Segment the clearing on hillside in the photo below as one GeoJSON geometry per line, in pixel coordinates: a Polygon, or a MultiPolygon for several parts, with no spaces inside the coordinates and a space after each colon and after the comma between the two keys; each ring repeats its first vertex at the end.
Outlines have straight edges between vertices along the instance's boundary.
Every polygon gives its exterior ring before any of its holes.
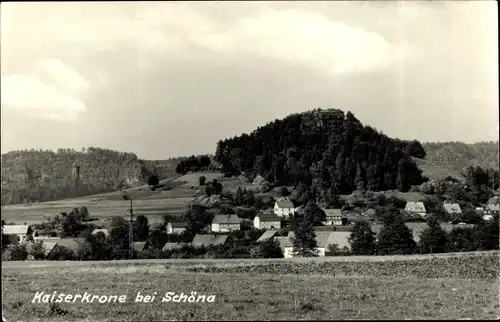
{"type": "Polygon", "coordinates": [[[206,178],[206,182],[210,182],[214,179],[220,180],[223,176],[223,174],[219,172],[191,172],[193,173],[188,173],[184,175],[173,180],[175,182],[184,182],[186,186],[199,186],[199,177],[203,176],[206,178]]]}

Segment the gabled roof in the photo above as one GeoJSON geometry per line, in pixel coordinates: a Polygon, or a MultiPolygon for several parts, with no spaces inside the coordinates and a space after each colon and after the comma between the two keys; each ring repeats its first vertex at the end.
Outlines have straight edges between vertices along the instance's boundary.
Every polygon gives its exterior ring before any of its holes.
{"type": "Polygon", "coordinates": [[[281,221],[281,217],[278,216],[273,213],[269,213],[265,212],[267,213],[259,213],[255,216],[258,217],[259,217],[260,221],[263,222],[272,222],[281,221]]]}
{"type": "Polygon", "coordinates": [[[8,235],[16,235],[27,234],[29,230],[30,225],[4,225],[3,228],[3,234],[8,235]]]}
{"type": "Polygon", "coordinates": [[[351,232],[341,231],[336,231],[329,235],[327,245],[337,244],[340,249],[346,247],[350,248],[350,244],[348,240],[349,236],[350,236],[351,232]]]}
{"type": "Polygon", "coordinates": [[[405,210],[405,211],[412,212],[426,212],[426,209],[423,203],[424,202],[413,202],[409,201],[406,203],[405,210]]]}
{"type": "Polygon", "coordinates": [[[240,224],[242,221],[241,217],[240,219],[236,214],[227,214],[229,215],[222,214],[218,214],[220,215],[215,215],[213,220],[212,223],[225,224],[240,224]]]}
{"type": "Polygon", "coordinates": [[[260,175],[258,175],[254,178],[253,183],[254,184],[262,184],[266,182],[268,182],[260,175]]]}
{"type": "MultiPolygon", "coordinates": [[[[48,256],[52,250],[56,247],[57,243],[58,242],[46,241],[41,241],[42,245],[43,243],[45,254],[45,256],[48,256]]],[[[29,254],[33,248],[33,245],[34,247],[35,243],[28,243],[27,242],[26,247],[26,248],[29,254]]]]}
{"type": "Polygon", "coordinates": [[[225,243],[228,237],[228,235],[224,235],[202,234],[197,234],[194,238],[191,244],[195,246],[204,246],[206,247],[211,245],[214,246],[226,244],[225,243]]]}
{"type": "Polygon", "coordinates": [[[266,240],[269,239],[273,238],[277,233],[277,231],[273,230],[266,230],[257,240],[257,242],[261,242],[266,240]]]}
{"type": "Polygon", "coordinates": [[[133,249],[137,252],[143,251],[146,247],[147,242],[133,242],[133,249]]]}
{"type": "Polygon", "coordinates": [[[184,221],[172,221],[167,224],[169,224],[173,227],[171,228],[187,228],[188,226],[188,222],[184,221]]]}
{"type": "Polygon", "coordinates": [[[443,206],[444,210],[450,214],[458,214],[462,213],[460,206],[458,203],[444,203],[443,206]]]}
{"type": "Polygon", "coordinates": [[[327,209],[322,209],[325,213],[327,218],[332,217],[341,217],[343,216],[342,211],[341,209],[336,209],[331,208],[327,209]]]}
{"type": "Polygon", "coordinates": [[[276,237],[274,238],[279,244],[281,249],[284,249],[286,247],[293,247],[293,243],[291,239],[288,237],[276,237]]]}
{"type": "Polygon", "coordinates": [[[62,238],[56,242],[56,246],[62,247],[61,246],[73,251],[75,254],[86,242],[84,238],[62,238]]]}
{"type": "Polygon", "coordinates": [[[110,235],[110,233],[108,229],[94,229],[91,234],[94,235],[98,233],[102,233],[107,237],[111,236],[110,235]]]}
{"type": "Polygon", "coordinates": [[[163,246],[162,251],[167,251],[176,249],[180,249],[184,247],[189,245],[189,243],[167,243],[163,246]]]}
{"type": "Polygon", "coordinates": [[[327,231],[331,232],[335,230],[335,226],[314,226],[313,228],[315,232],[322,231],[327,231]]]}
{"type": "Polygon", "coordinates": [[[294,208],[294,206],[291,200],[287,198],[280,198],[276,200],[276,204],[279,208],[286,209],[290,209],[294,208]]]}

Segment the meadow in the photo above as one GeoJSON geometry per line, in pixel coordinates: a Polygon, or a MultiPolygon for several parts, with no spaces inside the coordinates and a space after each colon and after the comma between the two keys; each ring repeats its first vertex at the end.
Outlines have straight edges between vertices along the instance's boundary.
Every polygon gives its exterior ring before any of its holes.
{"type": "Polygon", "coordinates": [[[2,309],[7,320],[54,321],[138,321],[161,320],[238,320],[345,319],[489,319],[499,317],[498,276],[500,271],[499,252],[410,256],[396,260],[392,257],[364,258],[349,257],[341,258],[230,261],[212,260],[183,261],[177,260],[127,262],[104,262],[100,264],[81,262],[74,266],[64,262],[54,262],[54,267],[43,267],[44,262],[33,262],[22,267],[12,262],[2,266],[3,300],[2,309]],[[31,303],[35,293],[41,291],[74,294],[87,292],[98,295],[127,294],[127,303],[31,303]],[[162,302],[162,297],[167,292],[190,294],[216,295],[214,303],[162,302]],[[153,303],[138,303],[134,301],[138,292],[144,295],[158,293],[153,303]]]}
{"type": "MultiPolygon", "coordinates": [[[[68,212],[77,207],[85,206],[89,210],[91,217],[96,218],[96,224],[104,224],[107,219],[114,216],[128,216],[127,212],[130,207],[130,202],[123,199],[121,190],[116,192],[104,193],[78,198],[38,203],[5,206],[1,208],[2,217],[7,223],[22,224],[38,224],[63,212],[68,212]]],[[[216,172],[212,173],[202,172],[198,173],[190,173],[183,176],[177,176],[161,180],[158,188],[153,191],[147,186],[142,186],[125,190],[133,200],[134,215],[145,215],[152,224],[163,222],[163,215],[168,214],[182,213],[185,208],[196,197],[199,183],[198,178],[203,175],[210,181],[214,178],[220,178],[221,174],[216,172]]]]}

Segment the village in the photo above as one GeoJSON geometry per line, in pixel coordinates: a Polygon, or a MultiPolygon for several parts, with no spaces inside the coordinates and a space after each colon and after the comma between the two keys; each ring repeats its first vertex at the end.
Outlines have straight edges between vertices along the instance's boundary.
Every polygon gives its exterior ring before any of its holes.
{"type": "MultiPolygon", "coordinates": [[[[133,257],[140,257],[140,253],[148,253],[147,257],[166,252],[170,252],[168,256],[187,248],[211,249],[216,248],[229,249],[241,246],[256,246],[268,241],[276,242],[284,258],[296,257],[293,241],[296,228],[293,223],[295,217],[303,215],[305,204],[297,205],[290,196],[278,196],[271,199],[272,207],[256,211],[254,217],[241,216],[236,213],[220,213],[219,208],[212,209],[212,220],[203,224],[197,232],[186,238],[190,225],[189,220],[184,215],[168,216],[163,224],[148,226],[147,237],[137,241],[129,235],[129,247],[134,253],[133,257]],[[227,238],[239,232],[245,243],[239,243],[232,238],[227,238]],[[158,234],[163,234],[166,238],[154,240],[158,234]]],[[[61,233],[55,229],[48,231],[41,225],[18,225],[4,224],[2,228],[3,241],[6,245],[2,254],[3,259],[16,259],[8,254],[13,248],[26,246],[26,260],[41,259],[75,259],[88,242],[88,234],[103,241],[110,241],[112,227],[100,226],[87,231],[87,238],[83,232],[76,238],[61,237],[61,233]],[[36,245],[43,245],[43,256],[34,254],[36,245]],[[69,251],[74,256],[63,256],[69,251]]],[[[376,241],[384,225],[375,219],[377,213],[373,208],[353,211],[340,208],[326,207],[320,203],[316,206],[323,215],[320,223],[315,224],[314,229],[317,256],[353,255],[350,242],[351,231],[358,220],[368,221],[376,241]]],[[[420,246],[420,236],[428,226],[425,221],[432,215],[421,201],[407,201],[403,209],[397,212],[411,219],[404,224],[411,230],[413,239],[420,246]]],[[[439,224],[448,235],[455,227],[472,228],[475,224],[461,220],[463,212],[458,202],[443,202],[442,208],[454,221],[439,224]]],[[[481,207],[475,207],[474,211],[483,222],[491,221],[499,212],[498,197],[493,197],[481,207]]],[[[213,207],[221,203],[221,196],[213,195],[207,198],[213,207]]],[[[259,176],[252,183],[261,184],[263,179],[259,176]]],[[[197,206],[193,202],[190,207],[197,206]]]]}

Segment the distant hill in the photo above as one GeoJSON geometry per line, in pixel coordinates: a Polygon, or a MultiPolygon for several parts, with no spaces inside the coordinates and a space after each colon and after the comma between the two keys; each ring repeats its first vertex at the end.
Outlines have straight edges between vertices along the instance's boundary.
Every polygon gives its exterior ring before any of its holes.
{"type": "Polygon", "coordinates": [[[152,161],[139,159],[135,154],[91,147],[84,151],[78,151],[71,149],[60,149],[56,152],[39,150],[12,151],[1,155],[2,205],[49,201],[120,190],[145,184],[149,175],[154,173],[161,179],[175,174],[175,166],[182,158],[152,161]]]}
{"type": "Polygon", "coordinates": [[[370,126],[362,124],[352,113],[334,109],[316,110],[291,115],[281,120],[276,120],[250,133],[219,141],[214,159],[222,165],[222,172],[234,174],[246,173],[261,174],[269,181],[285,185],[311,187],[310,192],[315,198],[328,198],[335,195],[347,195],[358,189],[366,189],[374,191],[397,189],[407,190],[412,185],[417,185],[423,182],[423,175],[411,157],[425,158],[425,152],[419,141],[407,141],[391,138],[370,126]]]}
{"type": "Polygon", "coordinates": [[[500,153],[499,148],[499,141],[494,142],[482,142],[471,144],[467,144],[460,142],[426,143],[422,144],[426,152],[426,160],[439,167],[450,170],[463,173],[464,168],[471,166],[480,166],[483,168],[490,168],[498,170],[499,166],[500,153]]]}

